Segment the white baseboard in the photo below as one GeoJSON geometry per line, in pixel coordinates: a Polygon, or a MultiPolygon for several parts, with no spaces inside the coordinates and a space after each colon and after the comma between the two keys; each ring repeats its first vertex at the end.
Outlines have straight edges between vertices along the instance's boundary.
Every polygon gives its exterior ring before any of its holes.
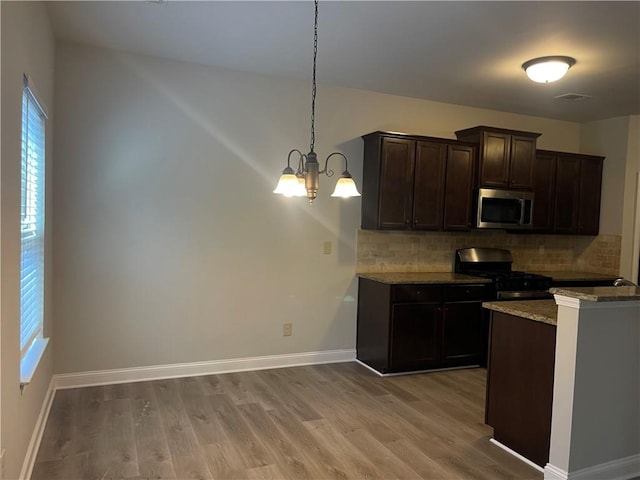
{"type": "Polygon", "coordinates": [[[356,362],[357,363],[369,370],[375,374],[381,377],[385,376],[386,375],[376,370],[370,366],[356,358],[355,360],[356,362]]]}
{"type": "Polygon", "coordinates": [[[498,441],[491,437],[489,441],[525,463],[539,471],[543,473],[544,469],[530,460],[498,441]]]}
{"type": "Polygon", "coordinates": [[[479,368],[479,365],[473,365],[454,367],[448,367],[436,369],[420,370],[416,370],[404,372],[390,373],[382,373],[367,364],[356,358],[355,362],[366,368],[380,377],[384,377],[403,376],[417,374],[438,372],[474,368],[479,368]]]}
{"type": "Polygon", "coordinates": [[[567,480],[568,476],[568,472],[565,471],[551,464],[547,463],[544,470],[544,480],[567,480]]]}
{"type": "Polygon", "coordinates": [[[640,454],[636,454],[628,457],[618,459],[575,471],[569,472],[550,464],[546,465],[544,471],[544,480],[600,480],[605,478],[608,480],[629,480],[635,478],[640,477],[640,454]]]}
{"type": "Polygon", "coordinates": [[[356,352],[352,348],[343,350],[336,350],[276,355],[177,364],[107,370],[54,375],[55,389],[62,389],[131,382],[227,373],[307,365],[344,362],[354,361],[356,352]]]}
{"type": "Polygon", "coordinates": [[[50,382],[38,417],[26,452],[19,478],[21,480],[26,480],[30,479],[43,435],[51,408],[55,394],[55,387],[54,376],[50,382]]]}

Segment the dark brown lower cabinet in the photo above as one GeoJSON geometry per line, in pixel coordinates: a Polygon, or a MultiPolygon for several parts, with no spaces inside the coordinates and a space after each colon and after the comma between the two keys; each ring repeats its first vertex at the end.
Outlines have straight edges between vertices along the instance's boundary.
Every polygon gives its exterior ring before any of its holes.
{"type": "Polygon", "coordinates": [[[405,372],[458,366],[479,365],[482,361],[483,346],[482,329],[482,302],[485,292],[485,285],[419,285],[413,284],[407,285],[389,284],[365,278],[359,278],[357,342],[357,359],[381,373],[405,372]]]}
{"type": "Polygon", "coordinates": [[[482,312],[478,308],[478,302],[471,301],[455,303],[445,303],[442,326],[443,332],[442,362],[445,367],[461,366],[473,364],[481,364],[482,340],[481,318],[482,312]]]}
{"type": "Polygon", "coordinates": [[[556,326],[494,311],[491,313],[485,423],[493,427],[496,440],[543,468],[549,460],[555,353],[556,326]]]}
{"type": "Polygon", "coordinates": [[[440,324],[439,320],[440,312],[437,304],[401,304],[393,305],[391,317],[391,333],[390,366],[392,371],[420,370],[437,367],[440,363],[441,347],[439,340],[440,334],[440,324]]]}

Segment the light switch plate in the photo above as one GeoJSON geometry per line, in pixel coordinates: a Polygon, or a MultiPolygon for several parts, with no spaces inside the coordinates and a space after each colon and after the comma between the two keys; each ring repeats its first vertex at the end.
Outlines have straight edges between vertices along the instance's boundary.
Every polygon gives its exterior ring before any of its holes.
{"type": "Polygon", "coordinates": [[[328,255],[332,253],[332,242],[330,241],[325,241],[323,245],[323,253],[328,255]]]}
{"type": "Polygon", "coordinates": [[[291,336],[292,334],[292,323],[284,323],[283,326],[283,336],[291,336]]]}

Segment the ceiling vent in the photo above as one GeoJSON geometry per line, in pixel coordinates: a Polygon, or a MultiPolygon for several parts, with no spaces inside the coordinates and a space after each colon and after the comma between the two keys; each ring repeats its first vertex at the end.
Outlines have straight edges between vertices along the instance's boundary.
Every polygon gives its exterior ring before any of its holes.
{"type": "Polygon", "coordinates": [[[590,95],[574,93],[568,93],[553,97],[557,99],[572,101],[582,101],[587,99],[592,98],[590,95]]]}

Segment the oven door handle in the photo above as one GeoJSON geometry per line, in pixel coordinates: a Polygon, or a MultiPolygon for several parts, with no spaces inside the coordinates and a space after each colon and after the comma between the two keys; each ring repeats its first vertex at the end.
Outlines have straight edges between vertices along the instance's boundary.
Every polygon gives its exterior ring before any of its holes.
{"type": "Polygon", "coordinates": [[[554,297],[546,290],[533,290],[529,291],[497,291],[497,300],[513,300],[536,299],[549,299],[554,297]]]}
{"type": "Polygon", "coordinates": [[[519,200],[520,206],[520,217],[518,223],[519,225],[523,225],[524,224],[525,212],[525,199],[521,199],[519,200]]]}

